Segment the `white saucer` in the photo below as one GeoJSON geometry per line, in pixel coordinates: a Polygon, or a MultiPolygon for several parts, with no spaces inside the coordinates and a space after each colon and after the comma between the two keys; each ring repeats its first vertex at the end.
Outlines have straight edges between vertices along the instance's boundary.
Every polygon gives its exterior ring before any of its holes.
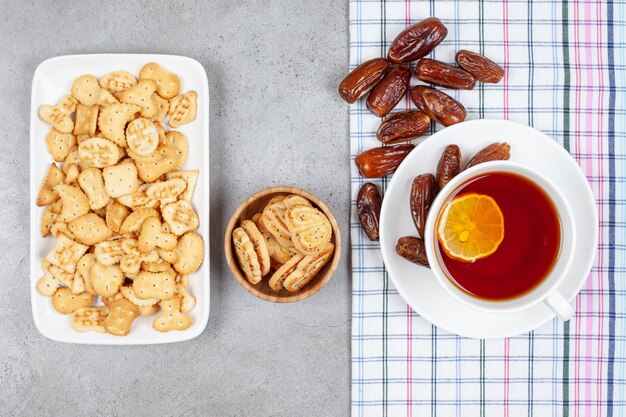
{"type": "Polygon", "coordinates": [[[380,243],[383,259],[390,277],[399,293],[415,312],[438,327],[459,335],[475,338],[504,338],[527,332],[540,326],[555,317],[554,313],[543,303],[518,312],[501,314],[490,314],[473,309],[457,301],[440,286],[430,269],[413,264],[399,257],[395,252],[396,241],[403,236],[418,236],[410,214],[409,199],[412,179],[417,175],[430,172],[435,173],[437,163],[444,148],[450,144],[457,144],[461,149],[464,164],[479,150],[489,144],[498,141],[507,141],[511,146],[511,160],[528,165],[546,175],[562,192],[571,205],[577,230],[576,254],[569,273],[558,289],[571,302],[586,281],[597,252],[598,222],[596,204],[589,185],[581,169],[567,151],[549,137],[536,129],[518,123],[502,120],[474,120],[448,127],[427,138],[408,155],[393,176],[385,193],[382,206],[380,224],[380,243]]]}

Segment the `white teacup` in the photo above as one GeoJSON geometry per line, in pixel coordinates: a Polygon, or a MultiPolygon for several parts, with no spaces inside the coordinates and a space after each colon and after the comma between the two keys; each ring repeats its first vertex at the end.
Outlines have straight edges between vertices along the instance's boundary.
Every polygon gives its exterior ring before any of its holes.
{"type": "Polygon", "coordinates": [[[426,222],[425,233],[425,247],[430,266],[438,281],[448,293],[461,302],[475,309],[491,313],[498,313],[518,311],[528,308],[538,303],[543,302],[559,316],[562,320],[567,321],[572,317],[574,310],[570,303],[557,291],[559,284],[565,279],[573,260],[575,245],[575,224],[571,208],[561,192],[548,179],[538,172],[526,166],[508,161],[496,161],[481,164],[464,171],[457,175],[441,190],[431,206],[426,222]],[[452,192],[471,178],[490,172],[502,172],[515,174],[521,176],[534,183],[546,193],[552,201],[560,219],[561,232],[560,247],[558,257],[552,269],[540,284],[528,292],[516,298],[499,301],[486,300],[471,295],[464,291],[452,282],[443,268],[436,249],[437,245],[436,225],[444,204],[452,192]]]}

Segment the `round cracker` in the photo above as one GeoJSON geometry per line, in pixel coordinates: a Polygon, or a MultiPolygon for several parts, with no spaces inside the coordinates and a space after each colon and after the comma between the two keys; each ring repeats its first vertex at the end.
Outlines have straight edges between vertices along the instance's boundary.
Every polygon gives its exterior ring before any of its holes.
{"type": "Polygon", "coordinates": [[[185,275],[191,274],[200,268],[204,258],[204,242],[201,236],[191,232],[183,235],[179,240],[175,250],[177,256],[176,261],[173,265],[175,270],[179,273],[185,275]]]}
{"type": "Polygon", "coordinates": [[[101,92],[101,88],[96,77],[90,74],[86,74],[75,79],[71,87],[72,96],[83,105],[88,106],[92,106],[99,103],[101,92]]]}
{"type": "Polygon", "coordinates": [[[145,157],[152,156],[156,150],[159,144],[159,135],[156,127],[153,122],[145,118],[137,118],[129,123],[126,129],[126,139],[128,147],[134,154],[145,157]]]}

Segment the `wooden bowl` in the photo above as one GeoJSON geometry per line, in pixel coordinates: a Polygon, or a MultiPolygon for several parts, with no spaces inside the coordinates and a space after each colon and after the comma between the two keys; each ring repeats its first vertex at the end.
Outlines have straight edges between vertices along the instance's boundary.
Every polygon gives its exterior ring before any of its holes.
{"type": "Polygon", "coordinates": [[[318,292],[321,288],[329,282],[338,265],[341,253],[341,238],[339,228],[332,212],[321,200],[311,193],[294,187],[284,186],[278,186],[262,190],[249,197],[240,205],[232,216],[227,226],[224,238],[224,246],[227,263],[235,278],[247,291],[260,298],[269,301],[279,303],[288,303],[303,300],[318,292]],[[234,252],[232,237],[233,230],[238,227],[242,221],[251,219],[254,214],[261,212],[270,199],[279,195],[287,195],[296,194],[307,198],[328,217],[333,229],[333,235],[331,241],[335,246],[333,257],[307,285],[298,292],[292,293],[283,288],[280,292],[273,291],[268,284],[271,275],[267,275],[257,285],[252,285],[245,277],[240,267],[234,252]]]}

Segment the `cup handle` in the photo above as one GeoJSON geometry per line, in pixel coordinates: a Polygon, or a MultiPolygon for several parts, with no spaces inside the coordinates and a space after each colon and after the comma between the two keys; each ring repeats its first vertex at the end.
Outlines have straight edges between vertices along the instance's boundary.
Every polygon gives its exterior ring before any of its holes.
{"type": "Polygon", "coordinates": [[[574,313],[574,309],[570,303],[558,292],[554,292],[544,300],[547,306],[558,316],[564,321],[570,320],[574,313]]]}

